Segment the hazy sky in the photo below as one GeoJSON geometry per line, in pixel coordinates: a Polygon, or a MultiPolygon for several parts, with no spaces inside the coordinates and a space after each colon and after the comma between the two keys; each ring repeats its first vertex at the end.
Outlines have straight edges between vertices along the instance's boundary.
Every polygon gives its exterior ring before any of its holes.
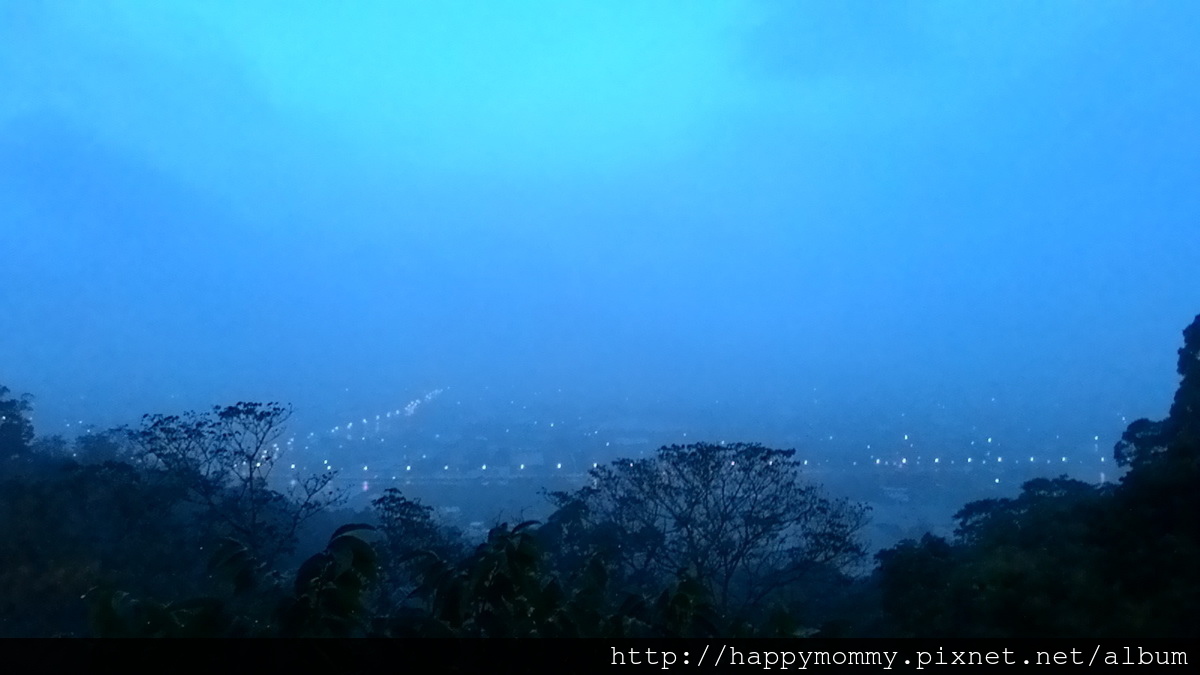
{"type": "Polygon", "coordinates": [[[793,2],[788,0],[529,2],[38,2],[0,0],[0,385],[36,395],[38,430],[56,433],[67,419],[106,424],[244,399],[293,401],[303,421],[391,409],[437,386],[460,393],[556,391],[595,410],[695,410],[721,400],[731,421],[783,414],[814,392],[879,416],[948,406],[965,416],[986,400],[999,417],[1120,431],[1118,415],[1165,417],[1182,329],[1200,309],[1200,4],[1193,2],[793,2]]]}

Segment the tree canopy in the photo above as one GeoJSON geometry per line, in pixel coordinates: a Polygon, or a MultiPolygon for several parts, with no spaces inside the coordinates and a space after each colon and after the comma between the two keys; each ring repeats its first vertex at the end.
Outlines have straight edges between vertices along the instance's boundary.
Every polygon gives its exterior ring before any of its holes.
{"type": "Polygon", "coordinates": [[[28,397],[8,398],[9,389],[0,385],[0,461],[8,464],[21,458],[27,452],[34,437],[34,428],[28,417],[31,407],[28,397]]]}
{"type": "Polygon", "coordinates": [[[772,449],[754,443],[676,445],[661,447],[652,459],[621,459],[591,470],[591,484],[572,494],[557,493],[552,496],[561,508],[576,503],[585,521],[616,543],[615,551],[631,584],[656,584],[687,570],[708,586],[720,608],[735,613],[743,612],[823,566],[847,571],[866,554],[858,535],[867,522],[866,506],[826,497],[819,487],[804,481],[793,450],[772,449]]]}
{"type": "Polygon", "coordinates": [[[1194,637],[1200,633],[1200,583],[1196,571],[1200,566],[1200,490],[1200,348],[1200,315],[1184,332],[1185,344],[1179,351],[1178,373],[1182,377],[1167,419],[1159,421],[1139,419],[1129,425],[1113,452],[1126,471],[1118,483],[1098,486],[1064,478],[1029,480],[1016,498],[977,501],[966,505],[956,516],[958,528],[953,542],[930,536],[880,552],[877,578],[893,633],[912,636],[1061,637],[1194,637]]]}
{"type": "Polygon", "coordinates": [[[307,519],[341,499],[341,494],[330,487],[336,472],[325,472],[292,481],[287,495],[276,490],[269,482],[283,454],[278,442],[291,411],[287,407],[273,403],[240,402],[230,406],[217,406],[205,413],[188,412],[181,415],[145,415],[139,428],[128,431],[128,436],[140,452],[142,462],[181,489],[201,511],[200,523],[218,537],[227,536],[242,542],[257,556],[268,560],[291,550],[298,527],[307,519]]]}

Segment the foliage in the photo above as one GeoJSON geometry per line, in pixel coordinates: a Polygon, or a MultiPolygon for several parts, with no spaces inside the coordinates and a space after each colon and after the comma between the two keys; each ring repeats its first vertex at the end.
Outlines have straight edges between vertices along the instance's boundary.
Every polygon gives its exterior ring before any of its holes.
{"type": "Polygon", "coordinates": [[[300,565],[290,594],[280,580],[240,542],[226,539],[211,558],[209,569],[222,588],[221,594],[182,601],[156,602],[108,587],[96,587],[88,593],[93,632],[99,637],[354,637],[367,635],[369,623],[364,600],[366,591],[377,578],[376,556],[369,540],[375,528],[361,523],[340,527],[331,538],[326,548],[300,565]]]}
{"type": "Polygon", "coordinates": [[[961,592],[961,588],[951,584],[952,574],[958,564],[958,549],[942,538],[926,533],[919,541],[907,540],[877,554],[881,591],[881,604],[892,622],[891,631],[893,635],[908,637],[927,635],[945,637],[955,636],[964,625],[959,612],[964,604],[955,596],[961,592]]]}
{"type": "Polygon", "coordinates": [[[72,453],[72,457],[82,464],[100,464],[110,461],[128,461],[132,459],[128,445],[126,434],[120,428],[106,431],[85,433],[74,440],[72,453]]]}
{"type": "Polygon", "coordinates": [[[19,469],[19,465],[27,455],[34,437],[34,429],[29,417],[31,406],[29,397],[7,398],[10,389],[0,385],[0,476],[10,474],[19,469]]]}
{"type": "Polygon", "coordinates": [[[339,528],[332,536],[326,549],[304,562],[297,571],[293,596],[285,600],[279,610],[281,635],[293,637],[351,637],[367,635],[370,629],[370,620],[365,600],[370,587],[377,582],[379,574],[377,555],[371,542],[376,528],[365,524],[350,524],[339,528]]]}
{"type": "Polygon", "coordinates": [[[463,561],[453,565],[431,556],[421,575],[423,582],[414,593],[427,600],[427,610],[402,612],[383,628],[387,634],[414,637],[697,637],[717,635],[719,619],[705,585],[689,572],[681,572],[673,583],[657,595],[626,594],[615,601],[608,584],[611,574],[602,560],[596,555],[571,579],[565,579],[546,566],[540,527],[531,520],[511,528],[505,523],[490,530],[487,540],[463,561]]]}
{"type": "Polygon", "coordinates": [[[654,458],[638,460],[623,459],[592,470],[592,485],[572,494],[556,493],[550,496],[561,509],[573,509],[590,527],[603,549],[616,556],[628,582],[635,587],[652,587],[672,578],[681,570],[690,570],[712,593],[717,606],[734,613],[745,612],[825,566],[845,571],[858,562],[866,552],[857,535],[866,522],[866,506],[826,498],[818,487],[800,481],[800,463],[793,459],[794,451],[770,449],[756,444],[698,445],[662,447],[654,458]]]}
{"type": "Polygon", "coordinates": [[[1115,448],[1114,455],[1119,464],[1136,466],[1165,451],[1172,444],[1195,447],[1200,444],[1200,314],[1184,331],[1184,344],[1178,351],[1177,372],[1181,379],[1167,418],[1159,421],[1140,419],[1130,424],[1115,448]]]}
{"type": "Polygon", "coordinates": [[[905,542],[878,555],[886,608],[901,635],[952,637],[1012,637],[1159,636],[1176,634],[1181,623],[1162,621],[1163,611],[1172,604],[1160,593],[1165,584],[1178,593],[1196,584],[1189,574],[1164,574],[1172,565],[1168,559],[1144,560],[1155,577],[1150,583],[1133,586],[1141,571],[1121,561],[1150,545],[1159,554],[1169,553],[1153,543],[1171,529],[1165,522],[1142,519],[1122,491],[1092,486],[1065,478],[1030,480],[1016,499],[987,500],[969,504],[955,516],[959,523],[955,543],[927,536],[919,542],[905,542]]]}
{"type": "Polygon", "coordinates": [[[606,571],[595,560],[584,573],[585,584],[569,588],[543,566],[535,522],[526,522],[515,527],[497,526],[471,556],[452,564],[428,554],[416,593],[426,601],[423,607],[409,605],[387,614],[371,615],[368,599],[372,586],[379,582],[376,529],[359,523],[337,529],[326,548],[301,564],[290,589],[241,543],[227,539],[212,557],[209,568],[220,592],[183,601],[157,602],[105,585],[87,592],[94,634],[106,637],[341,637],[370,636],[419,637],[661,637],[712,636],[721,633],[706,588],[693,574],[682,572],[673,584],[655,596],[629,595],[614,608],[605,599],[606,571]]]}
{"type": "Polygon", "coordinates": [[[287,408],[246,402],[200,414],[146,417],[139,430],[89,435],[75,440],[34,437],[27,399],[10,399],[0,386],[0,559],[0,635],[80,634],[88,624],[100,636],[702,637],[755,635],[808,636],[821,624],[820,635],[875,634],[930,637],[1194,637],[1200,633],[1200,518],[1200,320],[1197,316],[1180,351],[1180,386],[1166,420],[1133,422],[1113,451],[1127,470],[1116,485],[1094,486],[1064,477],[1028,481],[1016,497],[971,502],[958,511],[952,540],[926,535],[878,553],[876,574],[849,594],[863,616],[856,621],[810,622],[836,615],[818,607],[850,584],[846,573],[863,554],[855,535],[865,520],[865,507],[829,499],[801,480],[792,452],[745,444],[665,446],[652,459],[620,460],[591,472],[592,484],[573,493],[551,493],[557,509],[544,523],[499,524],[472,552],[464,552],[458,534],[438,525],[431,508],[390,489],[372,503],[380,527],[358,524],[339,527],[322,550],[288,575],[275,567],[300,524],[328,504],[328,477],[316,476],[292,500],[269,485],[287,408]]]}
{"type": "Polygon", "coordinates": [[[1129,468],[1118,485],[1096,487],[1065,478],[1028,481],[1016,499],[988,500],[968,504],[956,515],[959,525],[953,544],[927,536],[920,542],[905,542],[878,555],[884,606],[897,633],[916,636],[1061,637],[1194,637],[1200,633],[1200,582],[1195,571],[1200,568],[1200,493],[1195,489],[1200,477],[1200,315],[1186,331],[1178,369],[1182,379],[1167,420],[1132,422],[1114,449],[1118,461],[1129,468]]]}
{"type": "Polygon", "coordinates": [[[383,540],[380,547],[384,589],[387,604],[393,606],[401,604],[415,587],[424,562],[430,556],[443,560],[456,561],[464,555],[460,532],[439,525],[434,518],[432,508],[404,496],[396,488],[389,488],[371,503],[379,519],[379,527],[383,540]]]}
{"type": "Polygon", "coordinates": [[[86,617],[78,598],[96,583],[110,584],[138,593],[186,593],[200,591],[202,566],[195,564],[201,543],[193,537],[187,520],[169,505],[179,500],[168,487],[147,478],[143,472],[129,465],[111,462],[97,465],[60,464],[42,468],[38,474],[0,482],[0,558],[6,562],[0,567],[0,635],[13,636],[80,632],[86,628],[86,617]],[[147,504],[161,505],[154,509],[145,508],[147,504]]]}
{"type": "Polygon", "coordinates": [[[213,537],[232,537],[245,543],[256,556],[270,560],[292,549],[299,526],[325,507],[338,503],[344,495],[330,488],[337,472],[325,472],[294,481],[287,495],[274,490],[269,482],[283,455],[279,442],[291,410],[281,405],[240,402],[232,406],[216,407],[206,414],[145,415],[139,429],[127,431],[145,465],[159,471],[164,480],[178,487],[199,510],[198,524],[213,537]]]}

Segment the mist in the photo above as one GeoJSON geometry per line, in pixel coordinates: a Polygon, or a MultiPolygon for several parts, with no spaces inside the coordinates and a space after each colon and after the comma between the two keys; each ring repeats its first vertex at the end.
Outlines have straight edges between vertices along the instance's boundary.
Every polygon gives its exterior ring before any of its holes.
{"type": "Polygon", "coordinates": [[[1168,406],[1179,327],[1195,312],[1198,196],[1196,11],[1186,4],[1074,3],[965,6],[954,3],[784,3],[737,1],[687,8],[669,3],[433,7],[424,3],[296,3],[239,7],[213,3],[3,5],[0,22],[0,239],[7,278],[0,288],[0,370],[10,390],[31,393],[40,435],[134,423],[143,413],[197,410],[244,400],[290,402],[294,432],[304,435],[403,407],[437,389],[447,392],[428,404],[503,427],[513,406],[624,436],[796,444],[865,462],[920,439],[926,455],[969,451],[972,442],[1106,454],[1127,423],[1168,406]]]}
{"type": "Polygon", "coordinates": [[[1200,330],[1200,134],[1200,4],[1095,0],[1005,3],[734,0],[617,2],[27,2],[0,0],[0,559],[0,635],[378,637],[850,637],[1195,636],[1195,532],[1200,330]]]}

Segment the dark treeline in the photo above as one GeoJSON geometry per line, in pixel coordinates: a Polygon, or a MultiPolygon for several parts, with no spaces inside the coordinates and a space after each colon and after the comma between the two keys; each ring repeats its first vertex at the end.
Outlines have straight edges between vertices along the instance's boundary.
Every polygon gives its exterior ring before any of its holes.
{"type": "Polygon", "coordinates": [[[366,512],[345,511],[332,472],[281,482],[279,441],[290,410],[275,404],[242,403],[179,416],[147,415],[138,426],[66,439],[36,437],[28,401],[0,387],[0,636],[468,636],[489,637],[640,636],[1195,637],[1200,635],[1200,466],[1200,315],[1185,331],[1178,364],[1181,383],[1165,420],[1133,422],[1113,451],[1126,470],[1119,483],[1097,486],[1065,478],[1029,480],[1016,498],[972,502],[957,512],[955,536],[905,541],[869,559],[860,535],[870,515],[865,506],[834,497],[804,479],[792,452],[750,444],[669,446],[648,459],[618,460],[592,471],[590,484],[572,492],[547,493],[555,511],[541,522],[499,523],[480,544],[439,523],[432,508],[389,488],[366,512]]]}

